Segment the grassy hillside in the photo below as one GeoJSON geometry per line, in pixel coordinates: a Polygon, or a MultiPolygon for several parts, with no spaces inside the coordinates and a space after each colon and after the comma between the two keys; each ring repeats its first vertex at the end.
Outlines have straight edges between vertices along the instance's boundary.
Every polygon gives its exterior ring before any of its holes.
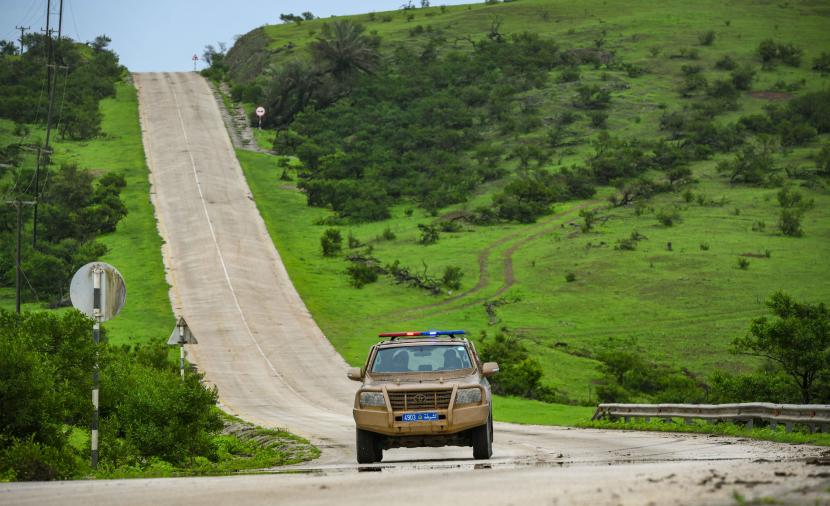
{"type": "MultiPolygon", "coordinates": [[[[101,103],[103,136],[90,141],[53,140],[54,163],[76,162],[80,168],[92,171],[97,175],[112,171],[122,174],[128,182],[121,196],[128,209],[128,214],[118,225],[117,232],[102,236],[101,240],[110,250],[101,260],[114,265],[124,277],[127,285],[127,302],[122,312],[114,319],[104,324],[112,343],[139,343],[166,339],[174,323],[168,296],[161,254],[161,240],[157,232],[150,196],[148,175],[141,139],[136,91],[130,83],[119,83],[117,87],[117,96],[113,99],[104,99],[101,103]]],[[[3,289],[0,305],[8,309],[14,309],[14,289],[3,289]]],[[[13,122],[2,120],[0,136],[9,140],[13,134],[13,122]]],[[[32,137],[42,137],[44,133],[32,126],[32,137]]],[[[26,309],[37,309],[38,303],[26,304],[26,309]]]]}
{"type": "MultiPolygon", "coordinates": [[[[556,204],[554,212],[532,224],[464,225],[460,231],[442,233],[437,244],[418,245],[419,225],[436,221],[410,201],[395,206],[390,220],[338,226],[345,240],[349,234],[373,247],[372,254],[386,264],[394,261],[439,277],[446,266],[458,266],[465,272],[460,291],[436,296],[382,279],[361,289],[352,287],[345,272],[349,262],[321,256],[319,238],[327,226],[315,225],[332,214],[324,209],[308,207],[293,183],[278,180],[282,170],[273,156],[239,151],[239,156],[259,207],[296,286],[328,337],[350,363],[359,364],[378,331],[455,327],[493,335],[502,325],[510,328],[543,360],[545,384],[565,390],[572,399],[584,402],[594,399],[592,383],[599,375],[592,353],[606,338],[636,338],[650,359],[683,367],[703,376],[717,370],[743,370],[756,363],[727,353],[732,338],[745,333],[752,318],[765,314],[764,299],[779,288],[805,301],[830,301],[830,196],[824,179],[783,179],[816,204],[804,215],[802,238],[786,237],[778,229],[780,184],[755,186],[733,185],[716,168],[718,162],[735,158],[734,151],[692,163],[693,181],[674,192],[663,193],[636,206],[609,207],[606,198],[616,190],[602,187],[593,200],[556,204]],[[578,211],[584,208],[598,210],[600,221],[591,232],[580,232],[578,211]],[[633,252],[614,249],[635,230],[644,237],[633,252]],[[671,227],[659,223],[657,214],[674,208],[682,219],[671,227]],[[745,270],[739,267],[739,258],[750,262],[745,270]],[[396,238],[382,239],[387,228],[396,238]]],[[[561,2],[522,0],[505,4],[422,9],[351,16],[382,37],[382,49],[391,51],[394,44],[423,45],[429,32],[442,31],[450,50],[470,47],[466,37],[483,38],[496,20],[505,36],[527,30],[555,40],[565,49],[599,47],[614,54],[614,59],[646,71],[636,77],[620,66],[580,65],[578,82],[558,83],[562,68],[553,71],[545,87],[525,93],[540,104],[542,127],[525,133],[507,135],[496,142],[543,142],[548,129],[564,112],[576,113],[569,145],[558,148],[545,168],[552,171],[585,162],[602,130],[614,137],[655,140],[668,137],[659,125],[664,112],[691,109],[695,100],[680,96],[684,65],[699,65],[710,82],[729,78],[730,73],[714,67],[725,55],[757,71],[751,90],[740,94],[737,109],[716,116],[721,126],[810,91],[828,89],[828,77],[810,69],[814,58],[830,46],[830,6],[821,2],[702,2],[561,2]],[[579,84],[594,84],[612,90],[607,129],[592,128],[587,112],[573,107],[579,84]],[[803,48],[802,64],[761,70],[757,49],[760,42],[769,38],[803,48]],[[699,38],[712,29],[715,42],[705,46],[699,38]]],[[[232,77],[242,80],[258,75],[267,63],[304,57],[304,49],[329,19],[260,28],[242,38],[228,56],[232,77]]],[[[815,153],[829,141],[825,134],[801,146],[776,150],[776,166],[811,170],[815,153]]],[[[508,179],[483,184],[466,203],[441,209],[439,217],[487,205],[508,179]]],[[[512,172],[516,160],[505,161],[512,172]]]]}

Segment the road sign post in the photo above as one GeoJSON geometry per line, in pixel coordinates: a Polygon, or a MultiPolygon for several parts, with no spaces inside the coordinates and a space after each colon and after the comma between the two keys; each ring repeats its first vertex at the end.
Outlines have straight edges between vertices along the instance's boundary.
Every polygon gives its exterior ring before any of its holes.
{"type": "Polygon", "coordinates": [[[199,59],[198,55],[196,54],[195,53],[192,57],[194,72],[197,70],[197,63],[199,59]]]}
{"type": "Polygon", "coordinates": [[[185,368],[184,362],[185,360],[185,353],[184,344],[199,344],[183,317],[180,317],[177,321],[176,325],[167,342],[168,345],[179,345],[180,349],[180,371],[181,379],[184,380],[185,368]]]}
{"type": "MultiPolygon", "coordinates": [[[[101,323],[115,317],[123,307],[126,299],[126,289],[123,278],[116,268],[104,262],[92,262],[80,268],[73,276],[70,287],[70,296],[73,306],[80,311],[93,319],[93,340],[97,348],[100,341],[100,329],[101,323]]],[[[91,426],[91,465],[93,469],[97,469],[98,458],[99,412],[99,368],[96,354],[96,361],[93,371],[93,381],[92,394],[93,410],[91,426]]]]}
{"type": "Polygon", "coordinates": [[[258,117],[258,129],[261,130],[261,125],[262,119],[263,115],[264,117],[265,111],[264,107],[260,106],[256,108],[255,112],[258,117]]]}

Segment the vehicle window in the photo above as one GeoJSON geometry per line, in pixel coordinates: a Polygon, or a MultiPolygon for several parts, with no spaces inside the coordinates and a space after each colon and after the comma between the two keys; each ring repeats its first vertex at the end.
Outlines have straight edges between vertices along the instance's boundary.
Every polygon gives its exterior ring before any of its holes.
{"type": "Polygon", "coordinates": [[[468,368],[472,367],[469,354],[465,346],[451,345],[425,345],[421,346],[410,346],[385,348],[378,351],[370,371],[376,373],[417,372],[449,371],[468,368]]]}

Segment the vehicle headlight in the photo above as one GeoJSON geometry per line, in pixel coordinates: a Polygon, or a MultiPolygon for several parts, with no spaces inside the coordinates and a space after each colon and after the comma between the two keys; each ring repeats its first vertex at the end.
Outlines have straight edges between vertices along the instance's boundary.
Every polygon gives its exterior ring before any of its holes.
{"type": "Polygon", "coordinates": [[[481,389],[477,388],[464,388],[457,391],[455,403],[458,404],[469,404],[480,403],[482,399],[481,389]]]}
{"type": "Polygon", "coordinates": [[[382,392],[361,392],[359,400],[361,407],[385,407],[386,404],[384,396],[382,392]]]}

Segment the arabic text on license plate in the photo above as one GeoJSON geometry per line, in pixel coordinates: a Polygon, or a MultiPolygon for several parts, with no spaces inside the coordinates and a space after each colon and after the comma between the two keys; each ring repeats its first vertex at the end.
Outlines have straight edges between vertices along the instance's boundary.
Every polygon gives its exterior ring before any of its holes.
{"type": "Polygon", "coordinates": [[[438,420],[438,413],[434,412],[426,412],[422,413],[406,413],[402,415],[402,421],[406,422],[423,421],[427,421],[438,420]]]}

